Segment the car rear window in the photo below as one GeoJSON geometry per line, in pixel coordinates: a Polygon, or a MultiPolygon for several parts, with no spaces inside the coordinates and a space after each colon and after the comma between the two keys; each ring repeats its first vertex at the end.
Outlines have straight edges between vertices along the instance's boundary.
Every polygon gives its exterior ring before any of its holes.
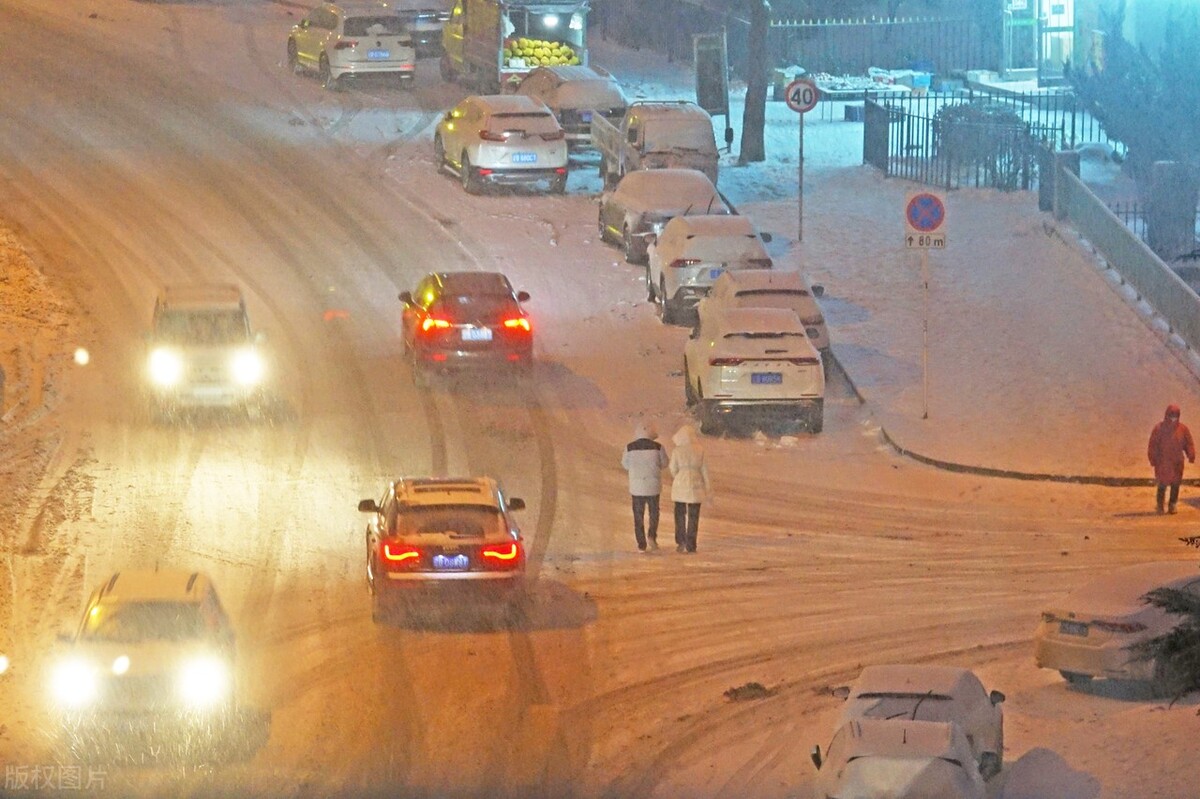
{"type": "Polygon", "coordinates": [[[517,131],[531,134],[552,133],[558,130],[558,124],[553,115],[548,112],[507,112],[494,114],[488,119],[488,129],[493,132],[517,131]]]}
{"type": "Polygon", "coordinates": [[[224,311],[168,311],[158,317],[155,333],[160,340],[182,344],[198,344],[219,345],[245,342],[248,334],[245,318],[238,310],[224,311]]]}
{"type": "Polygon", "coordinates": [[[504,534],[504,519],[497,508],[478,505],[440,505],[405,509],[397,519],[396,534],[403,536],[443,535],[453,538],[486,540],[504,534]]]}
{"type": "Polygon", "coordinates": [[[388,35],[399,35],[405,33],[405,24],[403,19],[395,15],[388,15],[384,16],[374,16],[346,17],[344,24],[345,35],[349,36],[388,35]]]}
{"type": "Polygon", "coordinates": [[[82,637],[91,640],[131,643],[150,639],[177,640],[200,638],[205,633],[204,621],[198,604],[165,601],[124,603],[108,606],[102,604],[95,606],[89,614],[84,626],[82,637]]]}

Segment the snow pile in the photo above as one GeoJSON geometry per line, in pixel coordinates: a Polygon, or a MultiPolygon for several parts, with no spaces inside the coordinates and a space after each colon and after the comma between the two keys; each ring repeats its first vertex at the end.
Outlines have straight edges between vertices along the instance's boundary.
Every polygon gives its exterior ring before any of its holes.
{"type": "Polygon", "coordinates": [[[1075,770],[1060,756],[1051,750],[1039,747],[1030,750],[1007,769],[1005,781],[998,799],[1098,799],[1101,787],[1098,781],[1089,774],[1075,770]]]}

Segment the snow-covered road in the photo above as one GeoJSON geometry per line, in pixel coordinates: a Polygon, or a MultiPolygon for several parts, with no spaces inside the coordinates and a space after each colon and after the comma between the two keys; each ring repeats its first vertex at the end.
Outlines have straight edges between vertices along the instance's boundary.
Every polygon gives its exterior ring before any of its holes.
{"type": "MultiPolygon", "coordinates": [[[[1193,794],[1183,758],[1192,746],[1193,709],[1167,709],[1121,689],[1067,690],[1055,675],[1034,670],[1029,639],[1041,605],[1099,569],[1148,559],[1186,558],[1175,522],[1145,515],[1145,490],[1031,484],[940,472],[896,456],[878,436],[881,422],[902,437],[919,385],[919,286],[900,247],[899,205],[906,190],[857,166],[852,124],[814,122],[810,127],[806,235],[802,246],[786,250],[794,228],[794,120],[771,106],[771,162],[728,168],[721,183],[742,210],[778,236],[783,261],[795,258],[826,285],[837,353],[868,399],[865,407],[840,382],[831,387],[825,432],[788,445],[709,440],[717,499],[704,509],[699,556],[639,557],[633,547],[619,450],[637,418],[653,418],[665,434],[686,418],[678,379],[684,331],[658,324],[642,292],[641,273],[596,239],[594,195],[600,182],[589,168],[573,172],[567,197],[466,197],[451,179],[433,172],[429,143],[432,122],[463,93],[425,64],[412,93],[382,85],[331,95],[281,65],[286,29],[298,14],[285,5],[239,0],[205,4],[1,0],[0,212],[46,277],[45,297],[9,293],[27,317],[44,318],[52,387],[48,412],[25,411],[4,431],[0,466],[14,491],[1,506],[0,623],[16,667],[0,686],[0,763],[20,767],[54,758],[52,727],[40,707],[39,674],[55,635],[107,572],[161,563],[210,572],[238,624],[246,676],[244,699],[271,714],[270,740],[248,763],[190,772],[171,767],[108,767],[107,791],[113,795],[794,796],[803,793],[810,744],[826,743],[836,704],[825,689],[849,681],[864,663],[916,660],[973,666],[988,685],[1005,691],[1010,765],[1026,751],[1045,746],[1103,785],[1102,795],[1185,798],[1193,794]],[[524,521],[539,581],[532,620],[518,630],[375,627],[363,579],[362,520],[353,508],[400,473],[492,473],[529,502],[524,521]],[[138,412],[136,370],[156,287],[177,280],[233,280],[245,287],[253,320],[266,329],[292,412],[273,424],[157,427],[138,412]],[[529,292],[541,359],[532,387],[414,389],[400,360],[396,296],[427,270],[499,268],[529,292]],[[756,680],[776,692],[758,702],[727,702],[725,689],[756,680]],[[75,346],[87,346],[93,361],[85,369],[67,363],[75,346]]],[[[1047,230],[1028,195],[955,194],[950,249],[937,257],[930,445],[971,448],[1018,468],[1082,463],[1103,473],[1138,472],[1143,438],[1168,398],[1200,409],[1182,364],[1131,311],[1063,231],[1047,230]],[[997,328],[1038,332],[1019,358],[995,340],[997,328]],[[1134,364],[1092,375],[1092,363],[1134,364]]],[[[647,55],[596,47],[635,93],[686,92],[686,74],[647,55]]],[[[28,326],[4,328],[4,349],[25,345],[28,326]]]]}

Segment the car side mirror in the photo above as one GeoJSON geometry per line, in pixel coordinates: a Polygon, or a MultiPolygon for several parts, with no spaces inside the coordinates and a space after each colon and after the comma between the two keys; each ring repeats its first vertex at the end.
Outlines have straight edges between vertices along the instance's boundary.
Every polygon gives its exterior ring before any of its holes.
{"type": "Polygon", "coordinates": [[[379,512],[379,508],[375,500],[371,499],[362,499],[358,505],[358,510],[361,512],[379,512]]]}
{"type": "Polygon", "coordinates": [[[772,234],[763,232],[759,235],[764,243],[770,243],[774,240],[772,234]]]}
{"type": "Polygon", "coordinates": [[[821,768],[823,761],[820,750],[820,747],[815,745],[811,748],[810,757],[814,765],[818,770],[821,768]]]}
{"type": "Polygon", "coordinates": [[[813,296],[819,298],[823,297],[825,293],[825,289],[823,285],[819,284],[812,285],[812,292],[813,296]]]}
{"type": "Polygon", "coordinates": [[[514,511],[526,510],[526,502],[521,498],[514,497],[507,500],[507,509],[514,511]]]}
{"type": "Polygon", "coordinates": [[[398,298],[403,304],[408,305],[412,305],[414,300],[410,291],[403,291],[399,293],[398,298]]]}
{"type": "Polygon", "coordinates": [[[516,294],[518,302],[524,302],[530,300],[530,294],[526,291],[520,291],[516,294]]]}
{"type": "Polygon", "coordinates": [[[836,698],[844,700],[848,699],[850,692],[849,686],[842,686],[835,688],[831,691],[831,695],[836,698]]]}
{"type": "Polygon", "coordinates": [[[994,706],[1004,702],[1006,698],[1005,694],[997,690],[992,690],[989,695],[989,699],[994,706]]]}

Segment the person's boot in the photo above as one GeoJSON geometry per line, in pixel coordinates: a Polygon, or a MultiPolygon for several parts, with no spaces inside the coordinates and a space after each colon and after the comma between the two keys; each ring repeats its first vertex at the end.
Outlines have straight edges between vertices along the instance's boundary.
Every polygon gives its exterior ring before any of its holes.
{"type": "Polygon", "coordinates": [[[1160,515],[1164,513],[1164,507],[1162,502],[1156,503],[1156,513],[1160,515]]]}
{"type": "Polygon", "coordinates": [[[1177,512],[1176,505],[1172,503],[1168,505],[1167,514],[1176,514],[1177,512]]]}

